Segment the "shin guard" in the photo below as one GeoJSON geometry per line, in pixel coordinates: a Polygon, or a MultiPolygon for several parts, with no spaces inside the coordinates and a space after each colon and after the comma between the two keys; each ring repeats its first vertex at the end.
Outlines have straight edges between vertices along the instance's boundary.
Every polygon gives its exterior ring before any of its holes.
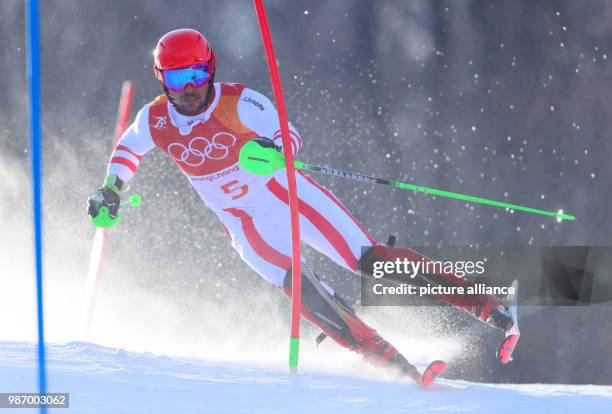
{"type": "MultiPolygon", "coordinates": [[[[311,270],[304,266],[302,270],[301,283],[302,300],[301,305],[301,314],[321,329],[325,334],[333,339],[342,346],[358,353],[363,356],[366,361],[379,365],[388,366],[398,369],[405,375],[415,378],[420,377],[416,368],[412,365],[399,353],[395,347],[385,340],[374,330],[357,317],[353,309],[342,299],[325,286],[311,270]]],[[[292,279],[290,269],[285,276],[283,290],[291,298],[291,287],[292,279]]]]}

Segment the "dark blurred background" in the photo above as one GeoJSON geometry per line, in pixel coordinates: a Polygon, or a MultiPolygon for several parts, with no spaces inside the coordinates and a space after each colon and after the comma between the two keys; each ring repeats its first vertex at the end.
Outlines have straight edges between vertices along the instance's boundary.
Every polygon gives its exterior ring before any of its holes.
{"type": "MultiPolygon", "coordinates": [[[[560,223],[540,216],[522,214],[321,176],[315,178],[333,191],[375,237],[384,242],[392,232],[406,245],[460,244],[525,245],[609,245],[610,180],[612,147],[608,134],[612,114],[611,83],[612,3],[604,0],[491,1],[271,1],[266,2],[290,119],[302,135],[304,145],[298,158],[309,162],[556,211],[561,209],[578,217],[577,221],[560,223]]],[[[135,111],[162,91],[152,75],[152,52],[160,35],[179,27],[198,28],[212,42],[218,59],[217,80],[241,82],[273,98],[253,5],[248,1],[89,1],[49,0],[42,2],[42,43],[46,219],[74,232],[94,234],[83,214],[86,197],[102,183],[110,150],[121,83],[128,78],[136,84],[135,111]]],[[[239,261],[216,221],[175,167],[157,150],[146,157],[131,185],[142,195],[146,205],[118,228],[107,260],[123,262],[142,286],[167,295],[188,312],[191,304],[204,300],[232,304],[218,288],[235,298],[257,289],[279,294],[239,261]]],[[[524,312],[520,322],[524,334],[511,366],[499,366],[492,353],[500,338],[453,312],[442,315],[439,320],[462,334],[483,338],[468,354],[482,353],[482,357],[456,361],[448,376],[487,381],[593,383],[612,384],[611,306],[539,308],[524,312]]],[[[28,169],[27,100],[25,76],[24,2],[17,0],[0,1],[0,41],[2,52],[0,152],[3,160],[18,160],[23,169],[28,169]]],[[[306,255],[318,273],[352,300],[359,298],[359,280],[310,250],[306,255]]],[[[609,269],[598,276],[598,283],[610,283],[609,269]]],[[[18,208],[28,209],[27,201],[15,200],[18,208]]],[[[404,309],[393,310],[399,321],[404,309]]]]}

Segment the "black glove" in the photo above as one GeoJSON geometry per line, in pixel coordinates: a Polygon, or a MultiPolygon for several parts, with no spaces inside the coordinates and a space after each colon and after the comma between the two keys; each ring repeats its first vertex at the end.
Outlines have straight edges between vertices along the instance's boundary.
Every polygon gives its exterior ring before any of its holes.
{"type": "Polygon", "coordinates": [[[258,143],[261,147],[268,148],[273,148],[279,152],[282,153],[282,147],[275,144],[274,141],[268,138],[264,137],[257,137],[252,140],[258,143]]]}
{"type": "Polygon", "coordinates": [[[113,175],[106,178],[104,185],[88,198],[88,203],[87,214],[94,217],[97,216],[101,207],[107,207],[109,211],[109,216],[114,219],[117,215],[120,204],[120,192],[124,182],[115,175],[113,175]]]}

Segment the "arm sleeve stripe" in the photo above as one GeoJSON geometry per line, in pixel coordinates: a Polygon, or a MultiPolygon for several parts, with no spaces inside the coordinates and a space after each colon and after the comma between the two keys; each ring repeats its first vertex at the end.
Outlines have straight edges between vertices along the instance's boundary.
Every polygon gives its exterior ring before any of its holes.
{"type": "Polygon", "coordinates": [[[139,160],[143,157],[142,156],[137,154],[133,151],[127,147],[123,145],[118,145],[115,150],[119,150],[124,151],[129,153],[135,157],[139,160]]]}
{"type": "MultiPolygon", "coordinates": [[[[291,144],[292,155],[296,156],[294,155],[297,153],[295,140],[294,142],[292,139],[291,144]]],[[[281,137],[277,137],[272,140],[276,143],[277,141],[280,145],[282,148],[282,139],[281,137]]],[[[298,148],[299,150],[299,147],[298,148]]]]}
{"type": "Polygon", "coordinates": [[[295,132],[291,131],[290,132],[290,136],[295,140],[298,147],[298,148],[302,146],[302,141],[300,137],[295,132]]]}
{"type": "Polygon", "coordinates": [[[135,164],[130,160],[126,158],[120,157],[113,157],[110,162],[111,164],[113,163],[117,163],[127,167],[128,168],[134,173],[136,172],[137,166],[136,164],[135,164]]]}
{"type": "MultiPolygon", "coordinates": [[[[302,145],[302,141],[298,134],[291,130],[290,131],[290,137],[292,140],[294,145],[299,149],[302,145]]],[[[273,140],[276,141],[277,139],[281,139],[282,141],[281,131],[277,130],[273,136],[273,140]]]]}
{"type": "Polygon", "coordinates": [[[112,158],[116,157],[125,158],[131,161],[136,165],[137,168],[141,161],[130,153],[122,150],[115,150],[111,157],[112,158]]]}

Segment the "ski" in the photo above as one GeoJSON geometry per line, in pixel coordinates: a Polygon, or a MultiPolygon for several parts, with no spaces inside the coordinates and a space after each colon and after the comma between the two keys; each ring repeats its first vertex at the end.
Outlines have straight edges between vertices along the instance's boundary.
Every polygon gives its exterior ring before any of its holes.
{"type": "Polygon", "coordinates": [[[517,308],[518,308],[517,304],[518,288],[519,284],[516,278],[511,285],[514,289],[514,293],[508,295],[504,301],[505,304],[509,309],[514,323],[511,329],[506,332],[506,336],[497,350],[497,356],[502,364],[507,364],[512,361],[512,355],[520,337],[520,332],[518,324],[517,308]]]}
{"type": "Polygon", "coordinates": [[[425,389],[431,385],[438,375],[440,375],[447,368],[447,364],[441,360],[437,360],[430,363],[421,375],[420,384],[421,389],[425,389]]]}

